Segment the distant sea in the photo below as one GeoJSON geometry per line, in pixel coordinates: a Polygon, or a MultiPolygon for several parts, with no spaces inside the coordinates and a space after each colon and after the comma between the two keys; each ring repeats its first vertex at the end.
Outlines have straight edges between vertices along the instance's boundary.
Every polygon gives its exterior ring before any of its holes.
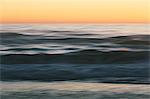
{"type": "Polygon", "coordinates": [[[150,66],[149,64],[150,40],[150,36],[148,28],[148,24],[0,24],[0,50],[1,76],[0,80],[1,92],[1,99],[149,99],[150,87],[149,70],[150,66]]]}

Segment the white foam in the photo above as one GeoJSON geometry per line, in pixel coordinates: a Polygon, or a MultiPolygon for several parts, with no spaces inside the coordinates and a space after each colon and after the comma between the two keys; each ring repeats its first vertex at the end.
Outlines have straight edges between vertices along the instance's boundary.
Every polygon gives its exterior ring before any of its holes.
{"type": "Polygon", "coordinates": [[[142,84],[114,84],[100,83],[96,83],[80,82],[54,82],[50,83],[46,82],[2,82],[0,83],[1,91],[14,91],[18,90],[22,91],[24,90],[28,91],[37,90],[55,90],[62,91],[60,90],[67,91],[96,91],[114,93],[125,93],[142,94],[149,94],[150,92],[150,85],[142,84]]]}

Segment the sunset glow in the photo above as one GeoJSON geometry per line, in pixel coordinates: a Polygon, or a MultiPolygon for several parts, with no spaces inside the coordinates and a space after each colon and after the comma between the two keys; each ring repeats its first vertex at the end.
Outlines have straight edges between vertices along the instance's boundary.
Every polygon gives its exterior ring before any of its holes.
{"type": "Polygon", "coordinates": [[[0,0],[0,4],[1,8],[0,13],[0,23],[145,23],[149,22],[150,16],[150,11],[148,7],[148,0],[0,0]]]}

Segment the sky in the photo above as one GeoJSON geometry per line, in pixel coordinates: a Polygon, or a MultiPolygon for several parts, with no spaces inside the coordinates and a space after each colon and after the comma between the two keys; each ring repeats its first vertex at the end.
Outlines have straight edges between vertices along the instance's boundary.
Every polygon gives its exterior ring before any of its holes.
{"type": "Polygon", "coordinates": [[[0,23],[146,23],[150,22],[150,9],[149,4],[150,6],[150,0],[0,0],[0,23]]]}

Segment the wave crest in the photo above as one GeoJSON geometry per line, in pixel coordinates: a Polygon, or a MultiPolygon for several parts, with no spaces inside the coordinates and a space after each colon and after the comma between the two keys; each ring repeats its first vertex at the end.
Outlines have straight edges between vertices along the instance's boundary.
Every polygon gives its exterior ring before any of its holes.
{"type": "Polygon", "coordinates": [[[148,57],[149,53],[150,52],[146,51],[133,52],[131,51],[115,51],[105,52],[94,50],[81,50],[83,51],[72,52],[64,54],[14,54],[2,55],[1,58],[1,63],[4,64],[38,64],[56,63],[67,63],[84,64],[89,64],[106,63],[106,64],[109,63],[109,64],[116,63],[125,63],[140,62],[144,62],[142,61],[148,62],[149,56],[148,57]]]}

